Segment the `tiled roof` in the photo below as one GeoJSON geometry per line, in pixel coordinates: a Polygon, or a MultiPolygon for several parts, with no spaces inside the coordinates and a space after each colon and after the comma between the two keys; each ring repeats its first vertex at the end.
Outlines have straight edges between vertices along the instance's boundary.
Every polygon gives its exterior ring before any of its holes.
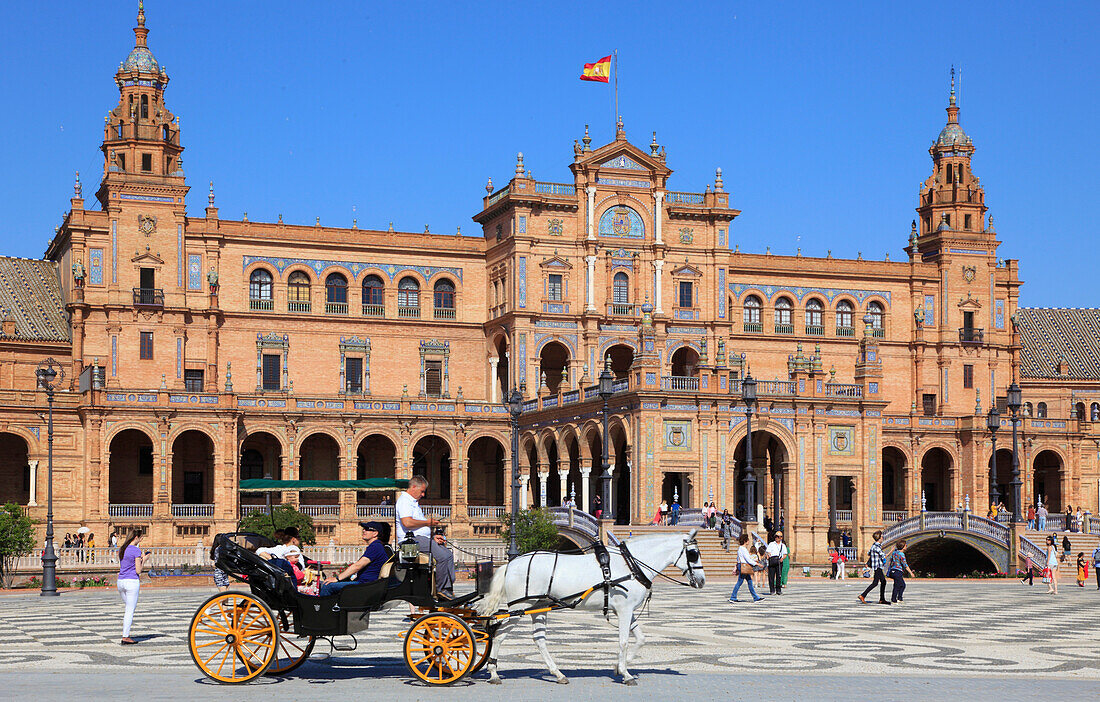
{"type": "Polygon", "coordinates": [[[22,340],[71,342],[71,329],[61,289],[57,263],[50,261],[4,257],[0,257],[0,319],[13,318],[16,323],[16,331],[13,338],[22,340]]]}
{"type": "Polygon", "coordinates": [[[1090,308],[1022,308],[1017,311],[1021,345],[1021,375],[1025,378],[1047,378],[1100,379],[1100,309],[1090,308]],[[1059,358],[1064,361],[1063,373],[1059,376],[1058,369],[1059,358]]]}

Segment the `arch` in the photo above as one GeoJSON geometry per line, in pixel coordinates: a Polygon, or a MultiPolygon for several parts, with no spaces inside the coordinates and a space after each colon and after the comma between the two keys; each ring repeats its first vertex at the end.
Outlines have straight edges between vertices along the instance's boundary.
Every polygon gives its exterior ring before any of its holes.
{"type": "Polygon", "coordinates": [[[271,272],[265,267],[256,267],[249,275],[249,299],[259,301],[269,301],[273,299],[273,282],[274,278],[271,272]]]}
{"type": "Polygon", "coordinates": [[[0,505],[10,502],[24,506],[30,502],[30,468],[29,461],[30,449],[27,441],[17,434],[5,431],[0,433],[0,505]]]}
{"type": "MultiPolygon", "coordinates": [[[[238,479],[261,478],[269,475],[274,479],[282,479],[282,457],[285,451],[283,439],[273,432],[261,430],[256,430],[248,433],[240,445],[238,467],[238,479]]],[[[260,506],[266,503],[265,495],[257,493],[240,493],[240,504],[260,506]]],[[[282,502],[282,493],[273,493],[271,497],[273,503],[282,502]]]]}
{"type": "Polygon", "coordinates": [[[209,425],[205,425],[195,421],[191,421],[183,424],[174,425],[167,437],[169,445],[173,444],[182,434],[188,431],[196,431],[201,433],[209,439],[213,445],[213,449],[215,453],[220,452],[221,442],[215,438],[216,434],[212,435],[209,425]]]}
{"type": "Polygon", "coordinates": [[[835,309],[836,321],[837,328],[853,328],[853,318],[855,306],[851,300],[846,298],[842,298],[837,301],[835,309]]]}
{"type": "Polygon", "coordinates": [[[108,500],[110,504],[153,504],[154,467],[154,442],[145,429],[131,426],[118,429],[107,439],[109,449],[108,472],[108,500]]]}
{"type": "Polygon", "coordinates": [[[422,435],[412,446],[412,474],[424,476],[429,482],[428,494],[421,500],[425,504],[449,504],[452,492],[451,477],[451,466],[453,451],[451,444],[447,438],[429,431],[422,435]]]}
{"type": "Polygon", "coordinates": [[[381,276],[372,273],[365,276],[362,282],[362,305],[370,305],[383,306],[385,302],[385,283],[381,276]]]}
{"type": "Polygon", "coordinates": [[[744,299],[743,306],[743,317],[742,322],[745,324],[761,324],[762,316],[762,303],[761,298],[754,294],[750,294],[744,299]]]}
{"type": "Polygon", "coordinates": [[[694,348],[684,345],[677,349],[670,357],[670,375],[681,377],[698,377],[699,355],[694,348]]]}
{"type": "Polygon", "coordinates": [[[343,274],[338,272],[334,272],[327,275],[325,279],[326,302],[330,304],[346,304],[348,300],[348,278],[343,274]]]}
{"type": "Polygon", "coordinates": [[[194,429],[187,429],[178,433],[172,442],[172,468],[171,503],[176,504],[214,504],[215,458],[215,442],[205,431],[194,429]]]}
{"type": "Polygon", "coordinates": [[[1032,463],[1033,489],[1032,495],[1037,502],[1041,501],[1050,512],[1059,512],[1065,509],[1063,489],[1066,462],[1060,452],[1051,448],[1043,448],[1035,453],[1032,463]]]}
{"type": "Polygon", "coordinates": [[[789,297],[783,296],[776,300],[775,305],[775,324],[790,326],[792,323],[792,318],[793,302],[789,297]]]}
{"type": "Polygon", "coordinates": [[[287,278],[288,298],[288,302],[293,303],[309,303],[311,298],[311,290],[312,280],[310,274],[303,270],[294,270],[289,273],[287,278]]]}
{"type": "Polygon", "coordinates": [[[1016,511],[1013,502],[1013,494],[1011,486],[1012,476],[1012,451],[1007,448],[997,448],[996,457],[991,454],[986,462],[986,472],[985,477],[988,485],[989,471],[995,459],[996,463],[995,476],[999,494],[999,501],[1005,504],[1010,511],[1016,511]]]}
{"type": "Polygon", "coordinates": [[[631,367],[632,367],[636,351],[634,346],[627,344],[614,344],[607,349],[605,354],[601,349],[601,355],[609,356],[611,360],[611,369],[616,379],[620,379],[627,378],[631,367]]]}
{"type": "MultiPolygon", "coordinates": [[[[906,555],[910,566],[914,571],[934,573],[937,577],[957,577],[977,570],[992,573],[1009,571],[1009,551],[1003,544],[990,540],[975,532],[963,532],[931,530],[902,537],[907,541],[906,555]]],[[[901,539],[893,539],[883,543],[883,550],[889,553],[890,547],[901,539]]]]}
{"type": "Polygon", "coordinates": [[[492,506],[505,506],[506,477],[509,473],[506,466],[506,452],[504,444],[499,438],[487,435],[482,435],[469,442],[467,452],[466,481],[467,492],[466,499],[467,505],[492,506]]]}
{"type": "Polygon", "coordinates": [[[1047,404],[1044,402],[1038,402],[1036,408],[1036,413],[1035,417],[1038,418],[1043,419],[1047,418],[1047,404]]]}
{"type": "Polygon", "coordinates": [[[454,309],[456,289],[454,282],[448,278],[444,277],[437,280],[433,286],[433,300],[435,309],[454,309]]]}
{"type": "Polygon", "coordinates": [[[511,388],[509,341],[507,334],[502,331],[494,337],[491,343],[497,359],[496,370],[496,377],[490,381],[498,384],[500,401],[507,402],[511,388]]]}
{"type": "MultiPolygon", "coordinates": [[[[341,478],[341,440],[325,430],[314,430],[300,441],[298,452],[299,478],[305,480],[337,480],[341,478]]],[[[328,504],[338,504],[339,492],[300,492],[300,503],[317,505],[328,504]]]]}
{"type": "Polygon", "coordinates": [[[420,283],[414,276],[406,275],[399,280],[398,285],[397,299],[399,308],[419,308],[419,301],[420,283]]]}
{"type": "MultiPolygon", "coordinates": [[[[371,432],[361,438],[356,444],[356,467],[355,478],[358,480],[376,478],[395,478],[397,474],[397,459],[399,443],[394,441],[387,433],[371,432]]],[[[359,491],[355,494],[357,504],[374,504],[379,503],[383,494],[359,491]]]]}
{"type": "Polygon", "coordinates": [[[882,303],[875,300],[870,300],[867,305],[867,313],[871,318],[871,327],[873,330],[880,331],[884,329],[884,322],[885,308],[882,303]]]}
{"type": "Polygon", "coordinates": [[[806,303],[806,319],[805,323],[807,327],[814,327],[823,328],[823,314],[825,307],[824,303],[820,299],[812,296],[806,303]]]}
{"type": "Polygon", "coordinates": [[[1076,420],[1085,421],[1087,418],[1085,402],[1077,402],[1074,406],[1074,412],[1076,420]]]}
{"type": "MultiPolygon", "coordinates": [[[[758,425],[754,424],[752,441],[754,474],[756,478],[755,489],[755,503],[763,505],[765,514],[775,523],[777,514],[782,514],[792,495],[791,489],[784,475],[784,469],[790,462],[794,444],[793,438],[786,428],[776,422],[758,425]]],[[[731,452],[734,468],[735,511],[741,515],[755,521],[757,516],[751,512],[746,500],[745,480],[748,468],[746,460],[747,435],[746,425],[743,421],[730,437],[733,447],[731,452]]]]}
{"type": "Polygon", "coordinates": [[[612,303],[615,305],[626,305],[630,304],[630,282],[628,274],[624,271],[619,271],[614,274],[612,284],[612,303]]]}
{"type": "Polygon", "coordinates": [[[547,340],[541,346],[538,351],[540,363],[539,367],[540,375],[540,387],[544,384],[551,394],[557,393],[560,389],[568,389],[567,369],[570,361],[570,351],[564,344],[556,340],[547,340]]]}
{"type": "Polygon", "coordinates": [[[909,504],[908,494],[909,478],[909,461],[906,452],[902,449],[893,445],[884,445],[882,449],[881,467],[882,472],[881,481],[882,511],[907,511],[909,504]]]}
{"type": "Polygon", "coordinates": [[[598,232],[601,237],[644,239],[645,235],[645,226],[644,219],[636,210],[629,206],[621,204],[614,204],[603,211],[598,220],[598,232]]]}
{"type": "Polygon", "coordinates": [[[951,454],[946,448],[939,446],[932,446],[925,451],[921,459],[921,472],[920,483],[925,506],[928,511],[950,511],[954,509],[955,499],[951,477],[954,464],[954,460],[951,454]]]}

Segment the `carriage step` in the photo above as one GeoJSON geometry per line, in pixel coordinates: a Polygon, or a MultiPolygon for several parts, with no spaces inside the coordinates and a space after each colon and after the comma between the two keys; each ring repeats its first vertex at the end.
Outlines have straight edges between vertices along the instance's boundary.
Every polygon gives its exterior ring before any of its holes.
{"type": "Polygon", "coordinates": [[[330,637],[329,642],[332,650],[342,652],[351,652],[356,650],[357,646],[357,640],[354,635],[348,635],[351,640],[351,645],[342,644],[338,644],[335,637],[330,637]]]}

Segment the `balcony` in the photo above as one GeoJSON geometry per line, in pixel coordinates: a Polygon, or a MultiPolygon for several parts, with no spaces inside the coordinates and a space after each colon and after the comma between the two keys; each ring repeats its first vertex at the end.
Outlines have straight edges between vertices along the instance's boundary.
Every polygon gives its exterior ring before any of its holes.
{"type": "Polygon", "coordinates": [[[854,327],[848,326],[836,326],[836,336],[841,337],[854,337],[855,335],[854,327]]]}
{"type": "Polygon", "coordinates": [[[453,308],[444,308],[436,307],[434,310],[434,319],[451,320],[456,319],[456,310],[453,308]]]}
{"type": "Polygon", "coordinates": [[[777,323],[775,326],[775,333],[778,334],[792,335],[794,332],[794,328],[792,324],[786,324],[777,323]]]}
{"type": "Polygon", "coordinates": [[[661,386],[663,390],[681,391],[698,391],[699,387],[699,377],[677,376],[662,376],[661,381],[661,386]]]}
{"type": "Polygon", "coordinates": [[[412,307],[398,306],[398,318],[415,319],[420,318],[420,307],[412,307]]]}
{"type": "Polygon", "coordinates": [[[152,288],[133,288],[133,302],[134,306],[149,307],[164,307],[164,294],[162,289],[152,288]]]}
{"type": "Polygon", "coordinates": [[[206,519],[214,517],[214,504],[173,504],[171,507],[172,518],[193,519],[206,519]]]}
{"type": "Polygon", "coordinates": [[[980,345],[984,343],[984,331],[980,328],[964,328],[959,328],[959,342],[963,344],[969,344],[980,345]]]}
{"type": "Polygon", "coordinates": [[[273,311],[274,307],[274,301],[271,299],[249,299],[249,309],[255,311],[273,311]]]}
{"type": "Polygon", "coordinates": [[[325,310],[325,314],[347,315],[349,311],[349,305],[345,302],[326,302],[325,310]]]}
{"type": "Polygon", "coordinates": [[[635,316],[635,312],[636,306],[632,304],[612,304],[608,306],[608,314],[612,316],[618,316],[631,317],[635,316]]]}
{"type": "Polygon", "coordinates": [[[339,517],[340,513],[340,504],[328,504],[316,505],[304,504],[299,506],[300,513],[313,517],[339,517]]]}
{"type": "Polygon", "coordinates": [[[151,518],[153,514],[153,504],[109,504],[108,509],[108,515],[113,518],[132,519],[138,519],[151,518]]]}
{"type": "Polygon", "coordinates": [[[369,317],[378,317],[380,318],[385,316],[385,312],[384,305],[372,304],[362,304],[362,315],[369,317]]]}
{"type": "Polygon", "coordinates": [[[884,338],[884,328],[878,328],[872,327],[871,332],[871,336],[875,338],[884,338]]]}
{"type": "Polygon", "coordinates": [[[744,332],[749,333],[762,333],[763,327],[762,323],[758,322],[743,322],[743,328],[744,332]]]}
{"type": "Polygon", "coordinates": [[[807,335],[824,336],[824,327],[821,325],[817,325],[807,324],[805,327],[805,334],[807,335]]]}
{"type": "Polygon", "coordinates": [[[309,313],[311,310],[311,302],[307,300],[308,301],[288,301],[288,312],[297,313],[309,313]]]}
{"type": "Polygon", "coordinates": [[[500,516],[506,513],[506,508],[503,506],[494,506],[468,505],[467,510],[468,514],[471,519],[483,519],[498,520],[500,516]]]}

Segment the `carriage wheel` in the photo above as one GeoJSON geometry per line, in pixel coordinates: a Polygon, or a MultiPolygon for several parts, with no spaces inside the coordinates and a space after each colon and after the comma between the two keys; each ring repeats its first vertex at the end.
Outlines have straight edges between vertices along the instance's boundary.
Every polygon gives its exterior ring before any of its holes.
{"type": "Polygon", "coordinates": [[[424,682],[436,685],[444,685],[457,682],[473,669],[477,656],[477,647],[475,635],[468,625],[457,616],[437,612],[421,617],[411,627],[405,637],[404,654],[406,664],[412,674],[424,682]]]}
{"type": "Polygon", "coordinates": [[[475,638],[477,653],[475,657],[475,663],[469,672],[470,676],[483,668],[489,657],[492,641],[497,628],[496,624],[491,624],[486,620],[467,620],[467,623],[471,629],[475,638]]]}
{"type": "Polygon", "coordinates": [[[235,684],[249,682],[262,674],[275,659],[280,637],[275,617],[267,605],[252,595],[236,592],[224,592],[213,596],[203,603],[193,617],[189,630],[189,648],[194,662],[206,676],[220,683],[235,684]]]}
{"type": "Polygon", "coordinates": [[[275,657],[265,672],[266,675],[278,675],[288,673],[296,669],[309,659],[316,641],[316,636],[295,637],[288,621],[285,626],[281,624],[283,618],[280,618],[280,634],[275,657]]]}

